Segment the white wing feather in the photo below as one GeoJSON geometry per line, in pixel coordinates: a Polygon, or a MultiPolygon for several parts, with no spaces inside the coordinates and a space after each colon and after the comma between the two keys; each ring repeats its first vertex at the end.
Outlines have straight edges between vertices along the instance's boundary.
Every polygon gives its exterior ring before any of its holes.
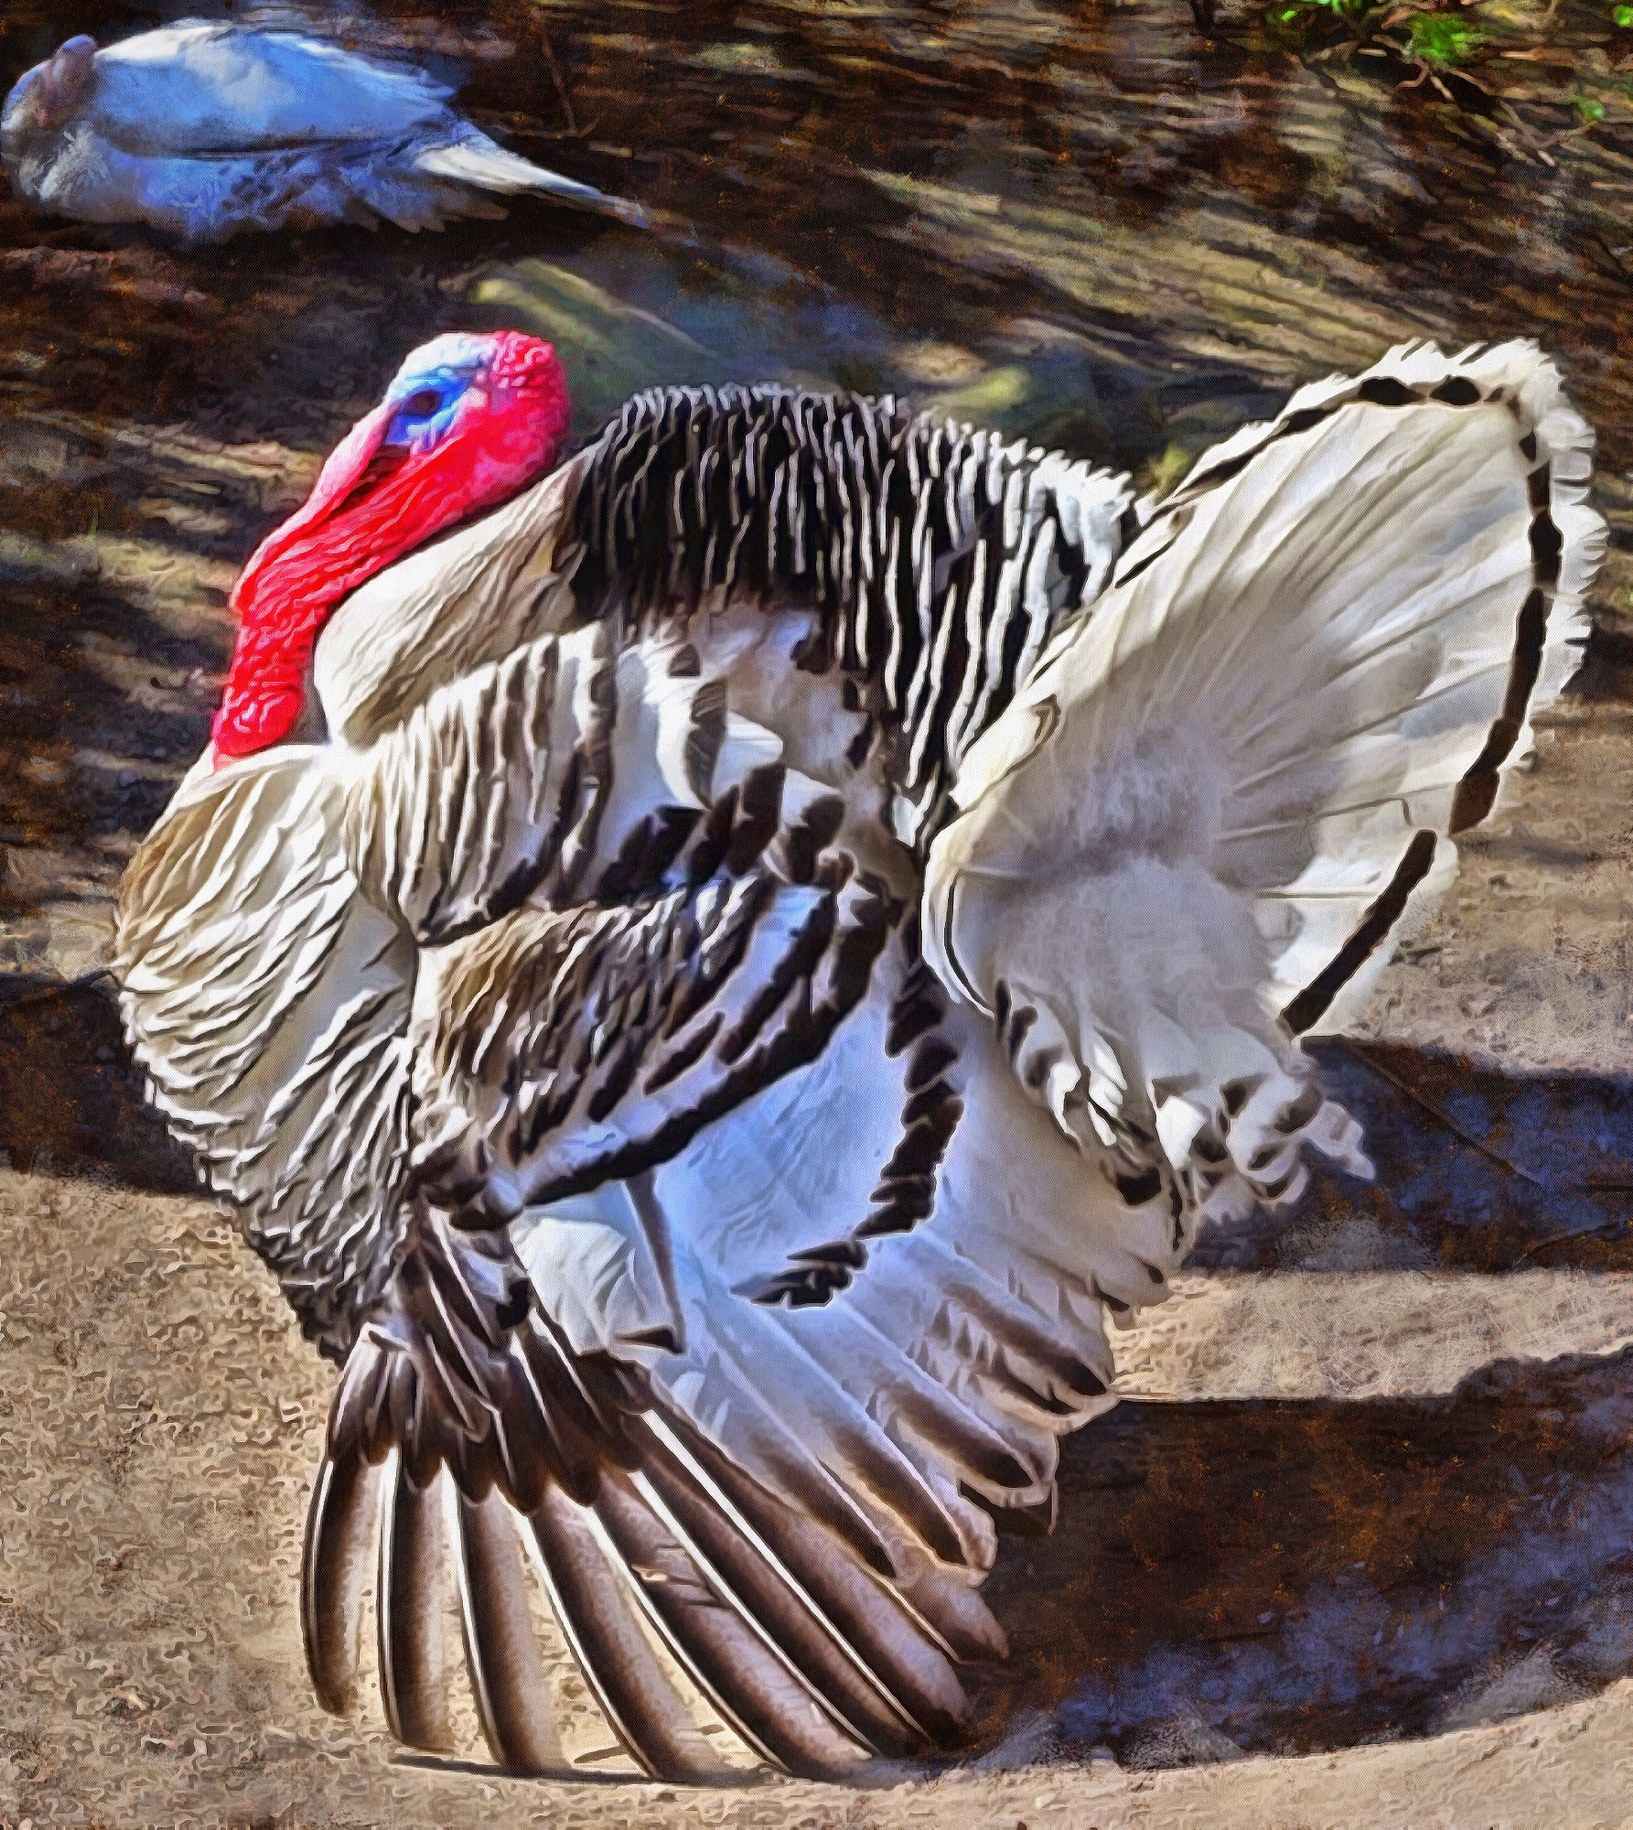
{"type": "Polygon", "coordinates": [[[191,23],[138,35],[98,51],[94,115],[98,131],[126,151],[150,154],[236,154],[308,144],[390,140],[448,119],[448,89],[417,69],[370,60],[331,44],[289,32],[244,30],[230,25],[191,23]]]}

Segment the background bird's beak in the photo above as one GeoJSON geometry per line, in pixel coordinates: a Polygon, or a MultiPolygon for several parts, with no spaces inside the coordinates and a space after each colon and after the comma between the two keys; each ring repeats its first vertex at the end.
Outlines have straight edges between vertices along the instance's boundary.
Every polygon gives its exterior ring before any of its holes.
{"type": "Polygon", "coordinates": [[[37,104],[44,124],[52,127],[64,125],[78,108],[89,88],[97,47],[95,40],[87,35],[80,35],[65,42],[44,67],[41,74],[37,104]]]}

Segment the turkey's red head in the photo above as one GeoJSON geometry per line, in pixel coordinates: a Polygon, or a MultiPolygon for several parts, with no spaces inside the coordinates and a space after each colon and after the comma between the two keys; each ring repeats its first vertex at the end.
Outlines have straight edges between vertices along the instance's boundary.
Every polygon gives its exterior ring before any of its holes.
{"type": "Polygon", "coordinates": [[[514,331],[486,335],[446,334],[410,355],[378,406],[354,426],[328,458],[308,499],[254,553],[232,593],[239,629],[226,687],[212,730],[217,764],[251,754],[289,737],[301,716],[313,649],[325,621],[343,599],[369,578],[431,538],[504,500],[554,467],[566,437],[571,410],[565,377],[552,345],[514,331]]]}

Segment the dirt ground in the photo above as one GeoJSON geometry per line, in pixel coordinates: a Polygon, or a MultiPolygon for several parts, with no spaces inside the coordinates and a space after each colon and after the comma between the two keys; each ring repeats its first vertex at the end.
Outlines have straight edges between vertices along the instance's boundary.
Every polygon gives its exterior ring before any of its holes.
{"type": "Polygon", "coordinates": [[[1004,1694],[996,1745],[967,1768],[936,1777],[877,1773],[856,1789],[768,1781],[740,1791],[688,1794],[627,1780],[517,1781],[399,1758],[380,1728],[326,1718],[306,1694],[293,1604],[306,1483],[319,1444],[330,1376],[294,1337],[277,1295],[206,1202],[131,1192],[109,1177],[0,1174],[0,1435],[10,1476],[0,1514],[0,1657],[11,1676],[0,1724],[0,1817],[9,1824],[468,1825],[501,1821],[561,1825],[901,1826],[1342,1825],[1626,1825],[1633,1767],[1633,1571],[1628,1435],[1633,1425],[1633,1274],[1316,1271],[1193,1275],[1124,1359],[1130,1402],[1072,1449],[1058,1535],[1005,1562],[993,1586],[1022,1681],[1004,1694]]]}
{"type": "MultiPolygon", "coordinates": [[[[329,15],[459,67],[485,125],[576,176],[690,209],[736,252],[684,253],[535,207],[433,239],[326,234],[190,257],[134,234],[36,222],[0,197],[0,1455],[0,1824],[437,1825],[1024,1826],[1625,1826],[1633,1823],[1633,1135],[1628,763],[1633,647],[1625,632],[1633,384],[1613,344],[1626,283],[1593,253],[1603,203],[1564,176],[1498,170],[1315,83],[1273,96],[1220,51],[1198,77],[1174,7],[1114,8],[1051,64],[1064,164],[1004,87],[1048,9],[947,7],[922,34],[893,8],[699,7],[690,35],[635,2],[502,4],[329,15]],[[443,328],[505,321],[556,336],[578,389],[580,430],[646,382],[777,375],[886,387],[1134,466],[1158,466],[1329,368],[1365,363],[1398,337],[1542,333],[1604,436],[1600,499],[1617,532],[1588,666],[1436,922],[1389,971],[1361,1032],[1321,1045],[1326,1072],[1367,1124],[1377,1183],[1322,1182],[1291,1221],[1206,1244],[1169,1305],[1121,1341],[1120,1408],[1068,1446],[1057,1533],[1008,1544],[990,1589],[1014,1658],[983,1681],[977,1754],[943,1774],[868,1773],[854,1789],[772,1782],[690,1795],[589,1768],[537,1783],[398,1758],[377,1721],[326,1718],[306,1693],[294,1607],[301,1522],[332,1380],[139,1100],[105,982],[70,984],[103,961],[118,870],[206,735],[234,570],[411,344],[443,328]],[[893,138],[824,99],[851,65],[885,70],[901,105],[893,138]],[[554,141],[564,110],[543,54],[545,23],[585,137],[554,141]],[[991,115],[948,126],[985,56],[991,115]],[[1131,98],[1161,95],[1181,121],[1140,133],[1131,98]],[[1319,136],[1360,122],[1335,165],[1319,136]],[[1527,271],[1501,264],[1525,227],[1527,271]]],[[[24,2],[0,22],[0,85],[75,29],[113,36],[167,9],[24,2]]],[[[1633,152],[1592,144],[1593,184],[1622,182],[1633,152]]]]}

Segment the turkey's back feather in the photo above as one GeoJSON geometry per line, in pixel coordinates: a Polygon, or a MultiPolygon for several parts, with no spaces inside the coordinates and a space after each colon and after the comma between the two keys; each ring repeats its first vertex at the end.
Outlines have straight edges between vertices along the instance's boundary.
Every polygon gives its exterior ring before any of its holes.
{"type": "Polygon", "coordinates": [[[934,829],[953,770],[1029,671],[1059,616],[1095,596],[1109,575],[1131,496],[1125,478],[981,431],[906,412],[893,398],[822,395],[760,384],[749,388],[659,390],[636,396],[586,455],[565,538],[579,549],[571,589],[584,617],[614,614],[633,623],[685,615],[714,593],[814,604],[821,619],[795,664],[809,674],[839,670],[863,684],[886,745],[895,835],[911,845],[934,829]]]}

